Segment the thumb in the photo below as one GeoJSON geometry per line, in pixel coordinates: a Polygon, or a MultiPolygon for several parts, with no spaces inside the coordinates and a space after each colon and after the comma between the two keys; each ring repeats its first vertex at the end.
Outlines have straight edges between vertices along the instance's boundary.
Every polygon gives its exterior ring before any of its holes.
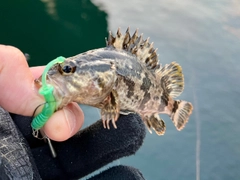
{"type": "Polygon", "coordinates": [[[69,103],[67,106],[53,114],[44,126],[43,129],[44,133],[51,139],[57,141],[63,141],[69,138],[79,131],[83,124],[84,120],[84,115],[77,103],[69,103]]]}

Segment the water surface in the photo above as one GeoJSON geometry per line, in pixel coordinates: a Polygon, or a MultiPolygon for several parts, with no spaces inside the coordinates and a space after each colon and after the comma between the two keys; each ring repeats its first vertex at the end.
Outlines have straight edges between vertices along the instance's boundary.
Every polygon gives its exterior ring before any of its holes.
{"type": "Polygon", "coordinates": [[[240,65],[239,61],[240,53],[240,14],[239,12],[240,2],[236,0],[204,1],[174,1],[154,0],[150,3],[145,1],[140,2],[136,0],[130,1],[124,0],[120,3],[114,2],[105,3],[100,0],[93,0],[97,4],[108,13],[108,17],[109,29],[113,30],[121,26],[123,30],[129,25],[132,30],[139,27],[139,31],[143,32],[145,37],[151,37],[151,39],[159,49],[160,59],[163,64],[175,61],[181,64],[185,77],[185,89],[180,98],[188,100],[192,102],[194,106],[194,111],[190,120],[185,129],[181,132],[177,132],[168,117],[164,118],[167,125],[167,129],[166,133],[162,138],[155,135],[148,135],[143,146],[137,154],[131,159],[127,159],[123,161],[141,169],[147,179],[240,179],[240,124],[239,97],[240,93],[239,76],[240,65]]]}

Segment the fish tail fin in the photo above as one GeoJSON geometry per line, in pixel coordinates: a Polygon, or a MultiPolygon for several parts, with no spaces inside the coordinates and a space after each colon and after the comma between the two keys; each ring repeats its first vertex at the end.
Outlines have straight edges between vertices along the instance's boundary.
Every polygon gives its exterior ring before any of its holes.
{"type": "Polygon", "coordinates": [[[193,109],[193,107],[191,103],[186,101],[176,100],[173,105],[172,112],[170,116],[175,126],[179,131],[183,129],[188,121],[193,109]]]}
{"type": "Polygon", "coordinates": [[[181,66],[175,62],[166,65],[157,71],[157,78],[160,78],[160,84],[163,90],[162,98],[165,102],[165,106],[167,106],[170,111],[170,116],[175,126],[179,131],[183,129],[188,121],[193,109],[193,107],[191,103],[186,101],[175,100],[171,99],[179,96],[182,92],[184,88],[184,77],[183,75],[181,66]]]}

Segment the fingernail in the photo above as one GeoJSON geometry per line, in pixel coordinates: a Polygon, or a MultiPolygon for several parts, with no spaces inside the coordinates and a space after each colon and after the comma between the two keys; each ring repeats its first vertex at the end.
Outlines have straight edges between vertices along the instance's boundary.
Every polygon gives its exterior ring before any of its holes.
{"type": "Polygon", "coordinates": [[[67,106],[64,108],[63,109],[67,123],[69,127],[71,135],[72,135],[73,132],[75,128],[76,124],[76,120],[75,116],[73,112],[69,106],[67,106]]]}

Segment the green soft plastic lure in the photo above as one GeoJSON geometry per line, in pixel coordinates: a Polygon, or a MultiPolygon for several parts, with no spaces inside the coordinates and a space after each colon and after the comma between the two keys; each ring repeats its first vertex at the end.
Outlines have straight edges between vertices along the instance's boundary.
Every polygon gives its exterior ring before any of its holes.
{"type": "Polygon", "coordinates": [[[39,90],[39,94],[43,95],[45,99],[46,103],[45,103],[41,113],[39,114],[35,117],[34,118],[31,124],[31,125],[34,130],[38,130],[41,129],[56,110],[56,102],[55,98],[53,94],[54,87],[51,85],[46,83],[46,77],[49,70],[52,66],[58,63],[63,63],[65,60],[65,58],[61,56],[53,60],[47,64],[42,75],[42,86],[39,90]]]}

